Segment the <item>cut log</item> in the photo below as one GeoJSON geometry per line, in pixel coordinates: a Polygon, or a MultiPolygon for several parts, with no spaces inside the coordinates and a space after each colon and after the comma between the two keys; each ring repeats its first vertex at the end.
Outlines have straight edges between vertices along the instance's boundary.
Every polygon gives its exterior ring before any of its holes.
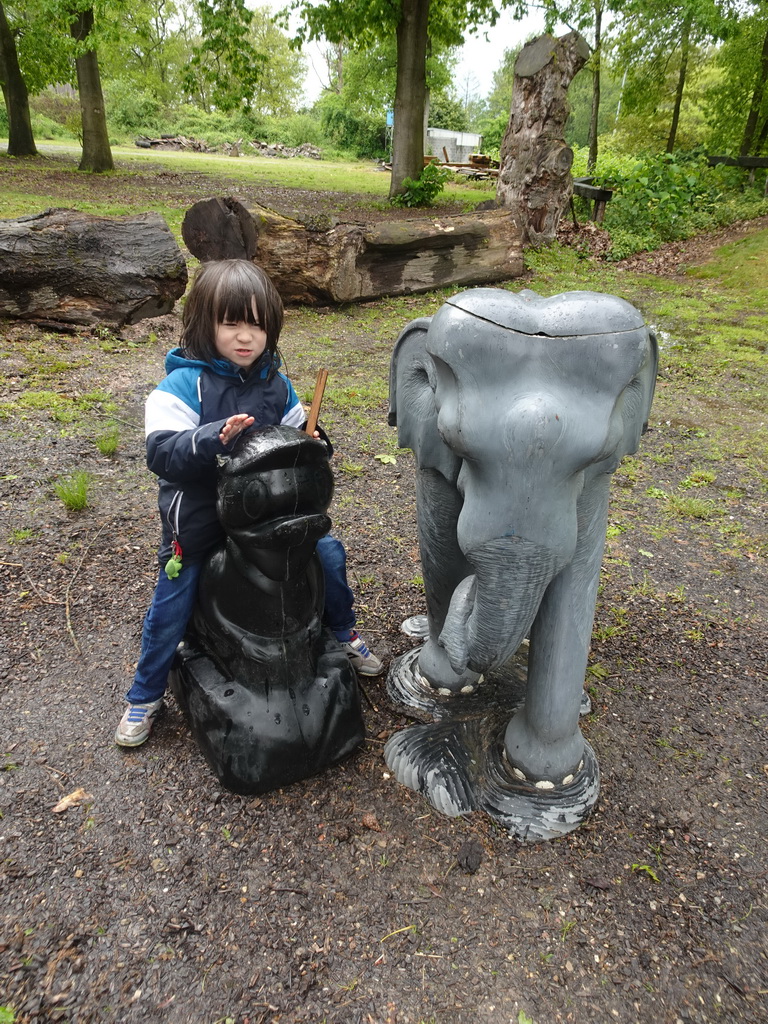
{"type": "Polygon", "coordinates": [[[0,220],[0,315],[50,325],[92,325],[104,322],[118,326],[170,312],[176,300],[185,292],[188,274],[184,257],[164,219],[155,213],[110,218],[92,216],[79,211],[58,209],[11,220],[0,220]]]}
{"type": "Polygon", "coordinates": [[[563,139],[568,112],[567,91],[571,81],[588,59],[590,52],[587,42],[575,31],[556,39],[546,33],[525,45],[515,61],[512,103],[509,123],[502,143],[496,196],[499,202],[512,211],[521,227],[525,242],[534,245],[546,244],[554,239],[559,221],[572,196],[571,169],[574,154],[563,139]]]}
{"type": "Polygon", "coordinates": [[[422,292],[449,285],[488,284],[520,276],[523,269],[520,233],[509,210],[496,209],[466,216],[408,219],[367,226],[327,222],[310,225],[283,216],[256,204],[247,206],[235,199],[211,198],[189,208],[182,225],[182,236],[191,253],[202,261],[229,258],[254,260],[270,275],[285,302],[315,304],[362,301],[382,296],[422,292]]]}

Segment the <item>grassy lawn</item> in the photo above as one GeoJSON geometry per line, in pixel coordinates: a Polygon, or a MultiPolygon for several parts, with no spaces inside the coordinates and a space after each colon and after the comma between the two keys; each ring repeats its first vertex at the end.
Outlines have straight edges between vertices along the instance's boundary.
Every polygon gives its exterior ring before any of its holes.
{"type": "MultiPolygon", "coordinates": [[[[212,184],[205,193],[205,180],[227,183],[233,189],[256,191],[263,187],[346,193],[362,197],[360,207],[388,208],[387,197],[391,176],[371,161],[341,162],[298,158],[282,159],[253,156],[229,157],[224,155],[176,151],[150,151],[118,146],[112,147],[116,170],[104,175],[91,175],[77,171],[80,154],[79,146],[60,143],[41,143],[39,158],[14,159],[0,156],[0,218],[14,218],[50,207],[52,184],[56,194],[66,185],[66,205],[93,214],[111,216],[154,210],[164,214],[175,233],[182,214],[173,198],[173,183],[180,178],[190,179],[200,186],[199,198],[216,193],[212,184]],[[144,184],[148,176],[160,176],[155,189],[144,184]]],[[[457,211],[468,210],[493,195],[494,182],[449,182],[439,201],[456,203],[457,211]]],[[[179,188],[186,209],[188,189],[179,188]]]]}

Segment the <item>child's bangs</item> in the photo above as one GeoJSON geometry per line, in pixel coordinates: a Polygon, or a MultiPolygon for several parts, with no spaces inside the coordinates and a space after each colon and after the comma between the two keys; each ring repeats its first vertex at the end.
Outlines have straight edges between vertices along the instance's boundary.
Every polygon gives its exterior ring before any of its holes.
{"type": "Polygon", "coordinates": [[[217,291],[214,311],[216,320],[220,324],[226,321],[235,322],[243,321],[258,326],[260,322],[260,316],[258,310],[258,298],[254,290],[254,281],[233,276],[234,279],[225,283],[221,282],[217,291]]]}

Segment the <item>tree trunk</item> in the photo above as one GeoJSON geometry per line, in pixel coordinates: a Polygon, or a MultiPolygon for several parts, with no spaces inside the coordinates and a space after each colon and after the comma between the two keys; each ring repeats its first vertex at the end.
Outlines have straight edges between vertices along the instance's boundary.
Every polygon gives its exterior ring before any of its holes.
{"type": "Polygon", "coordinates": [[[230,258],[252,259],[268,273],[286,303],[327,304],[373,299],[378,297],[426,291],[449,285],[487,284],[520,276],[523,268],[520,238],[509,210],[490,210],[464,217],[407,219],[374,225],[339,224],[326,227],[308,226],[255,204],[248,207],[234,199],[215,198],[199,202],[188,210],[182,225],[182,234],[189,251],[201,261],[230,258]]]}
{"type": "Polygon", "coordinates": [[[594,171],[597,163],[598,151],[598,123],[600,102],[601,84],[601,32],[602,10],[601,0],[597,0],[595,4],[595,44],[591,59],[592,63],[593,86],[588,141],[588,149],[587,172],[590,176],[594,171]]]}
{"type": "Polygon", "coordinates": [[[520,53],[515,63],[512,105],[509,123],[502,143],[497,188],[497,200],[512,212],[523,234],[523,241],[536,246],[548,243],[554,239],[560,218],[572,195],[571,167],[574,155],[563,139],[568,112],[567,90],[574,76],[585,64],[589,56],[589,46],[580,34],[574,31],[556,40],[547,33],[527,44],[520,53]]]}
{"type": "Polygon", "coordinates": [[[426,55],[428,40],[428,23],[430,0],[402,0],[402,15],[397,27],[397,73],[394,112],[392,174],[389,195],[393,196],[402,192],[404,178],[418,179],[423,169],[424,145],[424,129],[423,120],[426,97],[426,55]]]}
{"type": "MultiPolygon", "coordinates": [[[[98,173],[112,170],[114,165],[109,140],[97,56],[95,49],[89,49],[76,59],[76,66],[79,97],[82,119],[83,148],[79,170],[98,173]]],[[[71,24],[71,35],[77,42],[84,42],[92,30],[94,21],[93,8],[78,12],[71,24]]]]}
{"type": "Polygon", "coordinates": [[[2,2],[0,2],[0,79],[8,116],[9,128],[8,155],[15,157],[37,155],[31,124],[27,87],[19,67],[15,41],[6,17],[2,2]]]}
{"type": "Polygon", "coordinates": [[[666,148],[666,153],[672,153],[675,144],[686,77],[690,50],[690,34],[693,15],[690,11],[685,17],[682,28],[681,51],[681,63],[676,92],[671,125],[666,148]]]}
{"type": "Polygon", "coordinates": [[[746,156],[750,153],[756,132],[765,89],[768,82],[768,33],[767,31],[763,44],[761,56],[760,68],[753,93],[748,116],[740,149],[739,155],[746,156]]]}
{"type": "Polygon", "coordinates": [[[186,288],[187,272],[184,258],[164,219],[155,213],[113,218],[97,217],[73,210],[53,210],[13,220],[0,220],[0,312],[2,316],[51,325],[92,325],[104,322],[120,325],[168,313],[186,288]]]}

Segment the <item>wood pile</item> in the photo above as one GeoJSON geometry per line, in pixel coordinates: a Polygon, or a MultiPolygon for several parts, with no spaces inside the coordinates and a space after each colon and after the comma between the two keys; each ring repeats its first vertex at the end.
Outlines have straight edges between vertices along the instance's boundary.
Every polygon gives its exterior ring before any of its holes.
{"type": "MultiPolygon", "coordinates": [[[[164,150],[184,150],[209,153],[220,151],[230,156],[237,157],[241,155],[243,150],[243,139],[232,142],[226,142],[219,146],[211,146],[203,140],[179,135],[162,135],[157,137],[140,136],[134,140],[137,148],[164,150]]],[[[297,147],[289,147],[280,143],[269,144],[260,140],[252,140],[247,144],[260,156],[280,158],[304,157],[321,160],[321,150],[312,144],[304,143],[297,147]]]]}
{"type": "Polygon", "coordinates": [[[269,144],[258,140],[254,140],[249,143],[259,156],[291,158],[294,157],[306,157],[314,159],[321,159],[321,152],[319,148],[308,143],[304,143],[297,147],[289,147],[279,143],[273,144],[269,144]]]}
{"type": "Polygon", "coordinates": [[[200,152],[211,152],[212,150],[205,141],[180,135],[162,135],[156,138],[140,136],[135,140],[135,144],[138,148],[172,150],[188,150],[200,152]]]}
{"type": "Polygon", "coordinates": [[[444,146],[443,151],[445,160],[441,165],[450,171],[467,177],[473,180],[482,180],[493,179],[497,177],[499,164],[496,160],[485,154],[470,154],[468,162],[453,162],[449,160],[447,151],[444,146]]]}

